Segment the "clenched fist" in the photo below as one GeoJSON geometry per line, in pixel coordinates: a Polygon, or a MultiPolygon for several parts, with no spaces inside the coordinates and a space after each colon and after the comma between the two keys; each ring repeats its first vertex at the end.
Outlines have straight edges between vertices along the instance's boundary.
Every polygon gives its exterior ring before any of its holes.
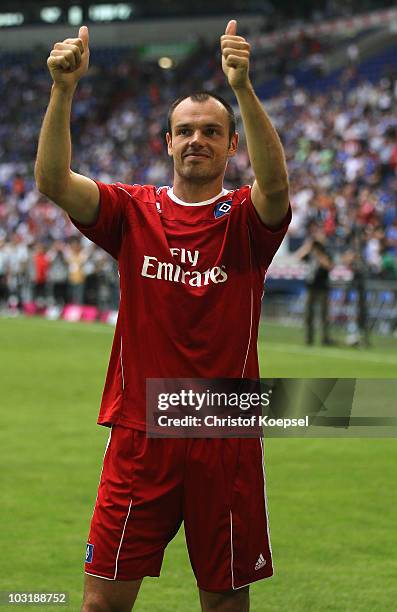
{"type": "Polygon", "coordinates": [[[54,83],[66,90],[75,88],[80,78],[87,72],[89,63],[89,35],[87,26],[83,26],[79,28],[78,38],[70,38],[66,39],[62,42],[55,43],[53,48],[47,61],[47,65],[54,83]]]}
{"type": "Polygon", "coordinates": [[[235,90],[249,86],[249,66],[250,44],[242,37],[236,35],[237,31],[237,23],[234,19],[228,22],[225,32],[221,37],[222,63],[222,68],[228,80],[230,86],[235,90]]]}

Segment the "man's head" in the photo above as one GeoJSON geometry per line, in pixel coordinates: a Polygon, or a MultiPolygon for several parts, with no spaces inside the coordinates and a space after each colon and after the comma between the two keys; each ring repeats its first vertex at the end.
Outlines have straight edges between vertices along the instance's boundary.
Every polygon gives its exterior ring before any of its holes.
{"type": "Polygon", "coordinates": [[[205,92],[199,92],[185,97],[179,98],[171,105],[168,115],[168,131],[166,137],[169,155],[173,157],[175,172],[183,178],[198,183],[205,183],[224,175],[228,159],[234,155],[237,149],[238,137],[236,130],[236,122],[233,110],[230,105],[219,96],[205,92]]]}
{"type": "Polygon", "coordinates": [[[167,125],[169,134],[172,134],[172,117],[175,109],[182,101],[189,99],[195,102],[203,103],[211,99],[217,100],[224,108],[228,116],[229,126],[229,142],[231,142],[232,138],[236,131],[236,118],[232,107],[226,100],[216,94],[205,91],[200,91],[188,95],[177,98],[171,105],[168,112],[167,125]]]}

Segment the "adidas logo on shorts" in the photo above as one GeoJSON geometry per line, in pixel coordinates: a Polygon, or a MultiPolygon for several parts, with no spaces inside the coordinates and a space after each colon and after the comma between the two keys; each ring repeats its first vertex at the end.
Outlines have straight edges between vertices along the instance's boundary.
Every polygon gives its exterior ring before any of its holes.
{"type": "Polygon", "coordinates": [[[257,561],[255,566],[255,570],[259,570],[260,569],[266,565],[266,561],[261,553],[257,561]]]}

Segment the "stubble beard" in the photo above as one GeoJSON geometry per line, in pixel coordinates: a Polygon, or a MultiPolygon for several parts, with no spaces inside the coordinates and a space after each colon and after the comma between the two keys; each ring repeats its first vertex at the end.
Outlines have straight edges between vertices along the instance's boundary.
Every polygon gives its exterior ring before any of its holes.
{"type": "Polygon", "coordinates": [[[175,171],[180,177],[194,184],[205,184],[215,180],[224,175],[225,171],[225,166],[220,164],[214,167],[210,159],[207,167],[202,167],[202,164],[184,164],[183,162],[175,165],[175,171]]]}

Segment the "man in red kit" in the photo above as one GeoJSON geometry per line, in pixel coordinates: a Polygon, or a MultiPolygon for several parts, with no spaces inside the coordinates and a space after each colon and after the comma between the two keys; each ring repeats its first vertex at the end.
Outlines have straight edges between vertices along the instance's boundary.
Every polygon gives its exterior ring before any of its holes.
{"type": "Polygon", "coordinates": [[[88,69],[88,28],[80,28],[79,37],[55,44],[47,63],[54,82],[40,137],[35,173],[38,188],[68,213],[78,229],[118,260],[120,280],[120,308],[98,422],[111,428],[86,551],[83,611],[129,611],[133,607],[143,577],[159,575],[165,549],[183,522],[190,559],[197,581],[202,610],[246,612],[249,608],[249,584],[273,574],[268,528],[261,438],[175,439],[151,438],[146,435],[145,387],[147,378],[258,378],[257,336],[265,273],[286,232],[290,219],[287,170],[281,143],[249,80],[250,45],[238,34],[236,21],[230,21],[221,40],[223,70],[239,104],[255,180],[253,185],[230,191],[222,187],[228,159],[235,154],[238,142],[233,111],[224,100],[204,92],[179,99],[171,105],[167,138],[168,153],[174,160],[174,182],[172,187],[99,183],[71,171],[70,115],[73,95],[78,82],[88,69]]]}

